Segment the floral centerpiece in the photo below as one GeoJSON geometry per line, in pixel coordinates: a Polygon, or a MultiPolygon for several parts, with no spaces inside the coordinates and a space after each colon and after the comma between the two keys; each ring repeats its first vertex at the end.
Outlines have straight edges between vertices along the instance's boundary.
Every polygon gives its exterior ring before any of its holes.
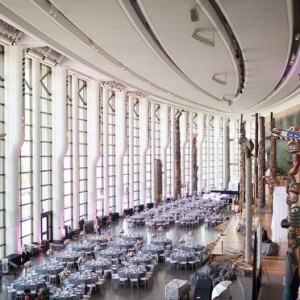
{"type": "Polygon", "coordinates": [[[135,244],[136,249],[137,248],[141,248],[142,244],[143,246],[143,241],[142,241],[138,239],[135,244]]]}
{"type": "Polygon", "coordinates": [[[50,256],[53,255],[54,255],[54,251],[52,249],[48,249],[46,253],[46,254],[50,256]]]}
{"type": "Polygon", "coordinates": [[[60,280],[66,279],[69,275],[67,271],[67,270],[64,269],[63,271],[58,274],[60,278],[60,280]]]}
{"type": "Polygon", "coordinates": [[[82,255],[81,257],[79,257],[77,262],[78,264],[78,266],[82,264],[86,261],[86,257],[85,259],[82,255]]]}
{"type": "Polygon", "coordinates": [[[101,249],[100,245],[96,245],[94,248],[94,251],[100,251],[102,248],[101,249]]]}
{"type": "Polygon", "coordinates": [[[131,251],[129,251],[128,254],[129,257],[131,257],[135,256],[135,252],[131,251]]]}

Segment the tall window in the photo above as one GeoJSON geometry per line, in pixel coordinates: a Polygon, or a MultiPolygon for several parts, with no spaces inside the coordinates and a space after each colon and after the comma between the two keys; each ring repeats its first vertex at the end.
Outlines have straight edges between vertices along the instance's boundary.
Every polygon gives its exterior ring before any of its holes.
{"type": "Polygon", "coordinates": [[[133,197],[135,205],[139,204],[140,199],[139,197],[140,193],[139,188],[139,166],[140,162],[139,157],[139,109],[139,100],[135,99],[133,110],[133,177],[134,193],[133,197]]]}
{"type": "Polygon", "coordinates": [[[197,173],[198,165],[198,153],[199,153],[197,148],[198,142],[197,144],[198,138],[198,127],[197,120],[198,116],[197,113],[193,113],[192,120],[192,125],[191,123],[193,135],[192,140],[192,144],[191,149],[193,149],[191,157],[192,161],[193,186],[190,187],[190,190],[192,193],[197,192],[198,182],[198,171],[197,173]]]}
{"type": "MultiPolygon", "coordinates": [[[[4,139],[0,139],[0,257],[5,257],[5,149],[4,145],[5,145],[4,139]]],[[[4,112],[4,47],[0,44],[0,134],[5,133],[4,112]]]]}
{"type": "Polygon", "coordinates": [[[51,67],[41,64],[40,67],[41,76],[40,83],[40,113],[41,121],[40,130],[41,162],[40,166],[41,178],[41,193],[40,200],[41,198],[42,209],[44,212],[52,210],[52,101],[51,82],[52,78],[51,67]]]}
{"type": "Polygon", "coordinates": [[[171,177],[172,171],[172,157],[171,152],[172,154],[171,147],[171,107],[168,107],[168,118],[167,122],[168,126],[168,146],[166,152],[166,166],[165,171],[166,169],[166,190],[165,188],[166,195],[164,196],[168,197],[171,197],[172,195],[171,189],[172,185],[171,177]]]}
{"type": "Polygon", "coordinates": [[[151,174],[151,160],[152,158],[151,151],[152,153],[151,148],[152,143],[151,140],[151,106],[152,104],[149,100],[148,105],[148,147],[146,155],[146,178],[147,198],[147,203],[150,202],[152,202],[152,193],[151,174]]]}
{"type": "Polygon", "coordinates": [[[104,200],[103,193],[103,160],[103,112],[102,93],[102,89],[103,88],[99,87],[99,123],[98,123],[100,135],[100,146],[99,144],[100,157],[97,164],[96,171],[96,181],[97,197],[96,214],[102,216],[104,215],[104,207],[103,198],[104,200]]]}
{"type": "Polygon", "coordinates": [[[190,177],[190,171],[191,153],[191,145],[192,145],[191,141],[190,132],[190,128],[191,124],[190,123],[189,116],[190,112],[187,112],[187,128],[186,126],[187,139],[185,147],[185,157],[182,158],[185,164],[185,180],[186,190],[189,195],[191,187],[190,184],[191,184],[190,177]]]}
{"type": "Polygon", "coordinates": [[[203,122],[204,122],[203,127],[204,125],[204,129],[203,133],[204,133],[202,145],[202,182],[203,180],[202,186],[205,190],[208,186],[207,179],[208,181],[207,166],[208,161],[207,152],[207,115],[204,115],[203,122]]]}
{"type": "Polygon", "coordinates": [[[209,116],[208,132],[209,142],[209,177],[208,181],[209,187],[214,187],[215,183],[215,139],[215,129],[214,118],[213,116],[209,116]]]}
{"type": "Polygon", "coordinates": [[[33,232],[32,224],[33,220],[32,214],[33,200],[32,194],[33,190],[33,183],[32,179],[33,175],[32,162],[33,158],[32,149],[32,79],[32,60],[29,58],[25,58],[23,61],[23,82],[25,90],[23,95],[24,103],[24,121],[25,139],[21,149],[19,158],[20,168],[20,233],[21,245],[29,244],[32,242],[33,232]]]}
{"type": "Polygon", "coordinates": [[[123,163],[123,209],[126,209],[130,207],[129,198],[129,151],[128,147],[129,135],[129,98],[130,97],[126,96],[125,101],[125,136],[127,148],[124,156],[123,163]]]}
{"type": "Polygon", "coordinates": [[[109,189],[108,194],[109,211],[114,213],[115,209],[115,200],[116,194],[115,196],[116,186],[116,178],[115,169],[116,165],[115,144],[116,146],[115,139],[115,126],[116,122],[115,117],[115,92],[110,90],[109,92],[108,105],[108,160],[109,158],[108,167],[108,172],[109,176],[108,181],[109,189]]]}
{"type": "Polygon", "coordinates": [[[239,156],[240,146],[239,142],[240,134],[240,123],[238,119],[233,121],[234,123],[235,128],[234,139],[234,171],[230,174],[234,174],[235,178],[239,178],[240,174],[239,169],[239,164],[240,154],[239,156]]]}
{"type": "Polygon", "coordinates": [[[73,128],[72,124],[73,120],[73,116],[72,109],[73,109],[72,102],[72,76],[68,75],[66,80],[67,84],[66,88],[67,94],[66,104],[67,120],[67,152],[64,159],[64,224],[72,227],[73,221],[73,207],[72,203],[73,193],[73,128]]]}
{"type": "Polygon", "coordinates": [[[219,154],[218,161],[218,178],[219,186],[216,188],[221,189],[225,189],[224,182],[224,119],[222,118],[220,118],[220,129],[218,145],[218,156],[219,154]]]}
{"type": "Polygon", "coordinates": [[[160,124],[160,106],[159,104],[155,104],[155,121],[154,119],[155,125],[155,159],[160,159],[161,155],[161,142],[160,131],[161,133],[160,124]]]}
{"type": "Polygon", "coordinates": [[[79,131],[79,217],[86,219],[87,217],[87,84],[85,80],[78,79],[78,99],[79,97],[78,105],[79,121],[78,119],[79,131]]]}

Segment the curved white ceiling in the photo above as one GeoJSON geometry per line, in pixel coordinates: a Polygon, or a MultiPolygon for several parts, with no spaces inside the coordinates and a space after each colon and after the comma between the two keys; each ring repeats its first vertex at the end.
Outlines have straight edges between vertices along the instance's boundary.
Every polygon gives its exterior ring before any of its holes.
{"type": "Polygon", "coordinates": [[[148,23],[164,51],[155,43],[137,16],[129,0],[54,0],[50,1],[57,10],[56,15],[50,14],[51,6],[49,1],[43,0],[24,1],[20,0],[1,0],[0,6],[3,19],[33,37],[52,47],[70,59],[63,62],[73,68],[75,59],[77,66],[97,80],[114,80],[147,94],[150,98],[163,100],[192,109],[223,114],[253,113],[275,104],[297,89],[299,84],[298,76],[299,64],[298,53],[291,72],[285,82],[274,91],[281,79],[289,59],[293,30],[291,1],[274,0],[270,1],[253,0],[249,1],[231,0],[216,0],[237,40],[242,51],[245,65],[245,82],[243,93],[236,96],[240,77],[235,53],[228,36],[208,0],[141,0],[137,1],[148,23]],[[215,47],[210,47],[191,37],[196,28],[202,36],[214,41],[215,47]],[[199,21],[191,22],[190,9],[196,6],[199,10],[199,21]],[[224,97],[233,100],[232,106],[221,99],[224,97]],[[221,84],[211,78],[215,75],[225,84],[221,84]],[[92,50],[93,43],[100,49],[99,53],[92,50]]]}

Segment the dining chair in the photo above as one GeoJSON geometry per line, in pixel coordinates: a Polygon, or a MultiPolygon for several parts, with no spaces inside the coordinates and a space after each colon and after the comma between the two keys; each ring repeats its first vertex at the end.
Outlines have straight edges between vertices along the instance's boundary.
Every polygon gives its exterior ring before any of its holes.
{"type": "Polygon", "coordinates": [[[83,299],[90,299],[91,298],[92,290],[91,288],[90,288],[87,293],[88,294],[83,295],[82,298],[83,299]]]}
{"type": "Polygon", "coordinates": [[[146,288],[150,286],[150,282],[153,276],[153,273],[151,272],[146,272],[145,276],[144,276],[140,278],[140,282],[143,283],[144,287],[146,288]]]}
{"type": "Polygon", "coordinates": [[[105,279],[100,279],[100,280],[96,282],[96,292],[100,294],[104,293],[105,279]]]}
{"type": "Polygon", "coordinates": [[[125,272],[121,272],[120,274],[119,272],[119,284],[123,286],[125,289],[126,284],[127,286],[128,279],[127,274],[125,272]]]}
{"type": "Polygon", "coordinates": [[[129,278],[131,287],[133,288],[134,286],[139,287],[139,284],[138,273],[131,273],[129,278]]]}

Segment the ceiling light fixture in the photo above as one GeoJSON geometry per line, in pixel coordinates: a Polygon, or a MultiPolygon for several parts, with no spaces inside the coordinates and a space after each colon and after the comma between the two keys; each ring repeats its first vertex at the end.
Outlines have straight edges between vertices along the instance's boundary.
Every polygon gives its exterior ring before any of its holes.
{"type": "Polygon", "coordinates": [[[53,18],[56,18],[58,11],[51,3],[51,5],[49,13],[53,18]]]}
{"type": "Polygon", "coordinates": [[[100,47],[98,47],[93,41],[91,48],[91,49],[97,53],[100,51],[100,47]]]}
{"type": "Polygon", "coordinates": [[[215,74],[212,76],[212,80],[213,80],[218,83],[224,85],[228,84],[227,83],[226,76],[225,74],[215,74]],[[220,77],[224,77],[225,78],[220,78],[220,77]]]}
{"type": "Polygon", "coordinates": [[[289,65],[293,65],[295,61],[296,57],[297,56],[293,53],[291,56],[289,63],[289,65]]]}
{"type": "Polygon", "coordinates": [[[199,10],[197,5],[193,6],[190,10],[190,16],[191,22],[198,22],[199,20],[199,10]]]}
{"type": "Polygon", "coordinates": [[[202,43],[208,46],[213,47],[215,46],[214,37],[214,31],[212,31],[213,38],[211,39],[208,38],[203,36],[200,34],[198,33],[202,30],[198,28],[199,29],[195,29],[192,35],[192,39],[193,37],[196,41],[197,40],[202,43]]]}

